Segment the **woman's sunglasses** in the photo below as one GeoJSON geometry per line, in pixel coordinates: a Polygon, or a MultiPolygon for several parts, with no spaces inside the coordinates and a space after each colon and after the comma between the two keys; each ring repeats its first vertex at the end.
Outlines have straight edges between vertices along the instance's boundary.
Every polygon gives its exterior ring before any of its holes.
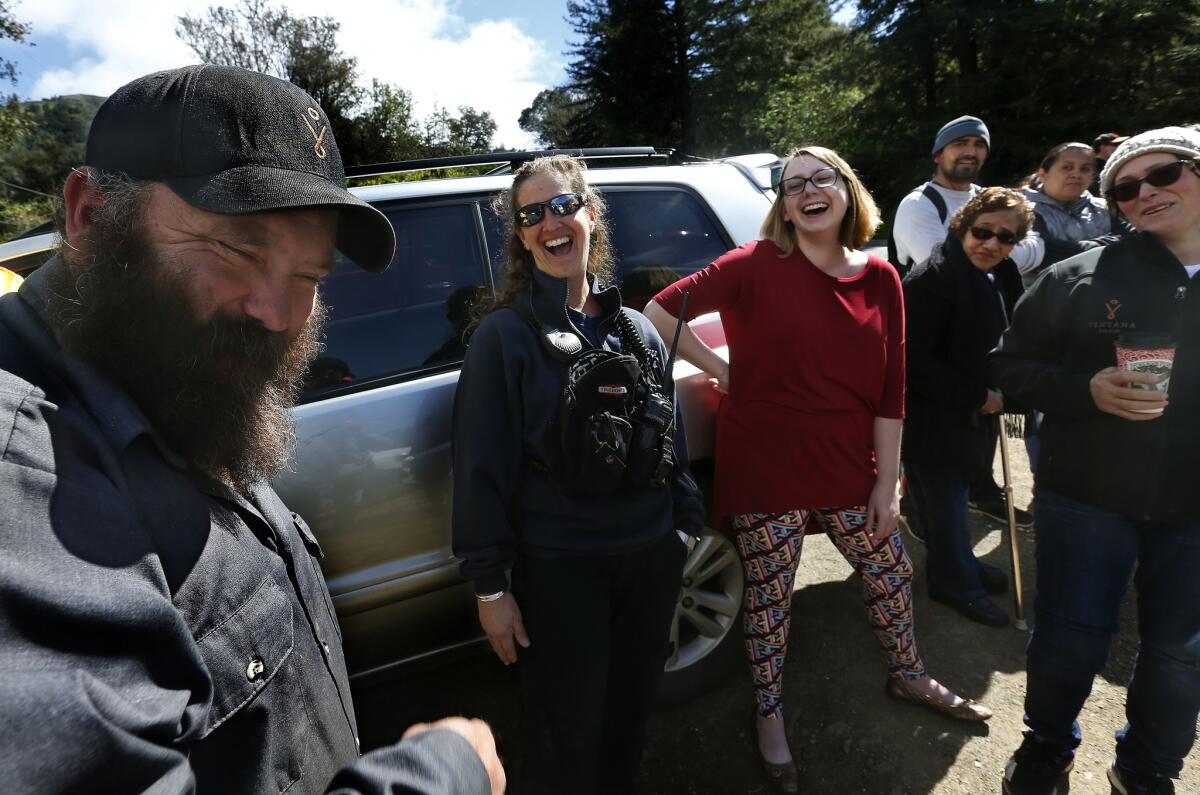
{"type": "Polygon", "coordinates": [[[981,242],[985,242],[995,237],[1000,244],[1008,246],[1015,245],[1019,239],[1015,233],[1008,230],[1001,229],[997,231],[982,227],[972,226],[969,230],[972,236],[977,240],[981,242]]]}
{"type": "Polygon", "coordinates": [[[1172,185],[1180,179],[1184,166],[1194,166],[1193,161],[1177,160],[1154,167],[1139,179],[1133,179],[1117,183],[1109,190],[1107,195],[1119,202],[1126,202],[1133,201],[1139,196],[1143,182],[1155,187],[1166,187],[1172,185]]]}
{"type": "Polygon", "coordinates": [[[524,228],[532,227],[542,221],[546,209],[548,208],[552,214],[558,217],[568,216],[573,214],[586,204],[584,195],[576,193],[566,193],[554,197],[544,202],[532,203],[518,208],[515,213],[515,221],[518,226],[524,228]]]}
{"type": "Polygon", "coordinates": [[[793,196],[803,194],[807,182],[811,182],[815,188],[822,189],[833,187],[839,175],[839,170],[833,166],[818,170],[808,177],[795,177],[787,179],[782,182],[782,188],[785,196],[793,196]]]}

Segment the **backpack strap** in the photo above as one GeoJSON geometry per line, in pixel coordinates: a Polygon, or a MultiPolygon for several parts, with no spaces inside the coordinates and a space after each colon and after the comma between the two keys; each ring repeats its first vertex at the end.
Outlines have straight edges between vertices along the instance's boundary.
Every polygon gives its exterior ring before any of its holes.
{"type": "Polygon", "coordinates": [[[944,225],[947,219],[948,209],[943,196],[934,188],[932,182],[927,182],[921,194],[925,197],[933,204],[938,214],[940,222],[944,225]]]}

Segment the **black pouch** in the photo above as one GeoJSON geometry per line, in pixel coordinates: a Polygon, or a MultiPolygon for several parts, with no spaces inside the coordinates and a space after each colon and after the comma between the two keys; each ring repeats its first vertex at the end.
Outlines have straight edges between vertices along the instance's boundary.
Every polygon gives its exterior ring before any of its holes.
{"type": "Polygon", "coordinates": [[[563,492],[569,494],[605,494],[617,490],[625,479],[634,432],[631,414],[639,399],[641,368],[635,357],[603,350],[588,350],[570,366],[558,417],[562,456],[561,467],[555,478],[563,492]]]}

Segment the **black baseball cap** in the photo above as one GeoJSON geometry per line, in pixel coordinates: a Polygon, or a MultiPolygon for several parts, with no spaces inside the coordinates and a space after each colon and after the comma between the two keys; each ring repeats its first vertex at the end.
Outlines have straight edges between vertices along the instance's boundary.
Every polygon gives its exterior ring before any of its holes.
{"type": "Polygon", "coordinates": [[[395,233],[386,216],[345,189],[345,169],[326,114],[312,97],[292,83],[243,68],[205,64],[149,74],[124,85],[105,101],[92,122],[87,141],[85,165],[163,183],[191,205],[217,214],[238,215],[302,208],[331,207],[339,211],[336,248],[366,271],[383,271],[389,264],[395,251],[395,233]]]}

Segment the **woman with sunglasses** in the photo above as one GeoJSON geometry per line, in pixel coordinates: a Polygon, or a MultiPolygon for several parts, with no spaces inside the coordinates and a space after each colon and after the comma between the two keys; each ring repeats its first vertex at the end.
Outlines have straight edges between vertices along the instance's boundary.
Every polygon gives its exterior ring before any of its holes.
{"type": "Polygon", "coordinates": [[[1101,189],[1112,205],[1137,231],[1119,241],[1057,263],[1028,290],[989,362],[989,376],[1005,395],[1043,412],[1042,451],[1034,503],[1037,568],[1036,623],[1027,650],[1026,735],[1004,772],[1004,792],[1010,795],[1042,795],[1064,791],[1082,733],[1077,718],[1098,674],[1105,666],[1130,579],[1136,589],[1139,649],[1125,704],[1127,726],[1117,734],[1116,759],[1107,772],[1115,793],[1170,793],[1194,742],[1200,705],[1200,519],[1200,292],[1195,275],[1200,269],[1200,132],[1169,126],[1132,136],[1117,148],[1101,172],[1101,189]],[[1117,350],[1134,351],[1160,348],[1154,358],[1171,360],[1169,375],[1120,368],[1117,350]]]}
{"type": "Polygon", "coordinates": [[[718,310],[730,350],[728,364],[684,325],[678,353],[711,376],[722,397],[717,420],[715,499],[718,520],[731,525],[746,574],[744,630],[756,701],[757,746],[767,775],[785,792],[798,792],[798,773],[784,732],[782,680],[791,616],[792,587],[805,533],[825,532],[861,577],[868,618],[886,655],[889,671],[885,692],[966,720],[987,720],[991,710],[959,697],[928,676],[914,640],[911,601],[912,567],[897,529],[899,454],[904,392],[904,311],[898,274],[887,262],[858,251],[880,223],[876,204],[847,163],[832,150],[814,146],[796,150],[784,165],[781,186],[761,231],[763,239],[738,248],[658,294],[644,311],[660,331],[673,329],[687,293],[686,318],[718,310]]]}
{"type": "Polygon", "coordinates": [[[968,497],[970,474],[982,455],[994,450],[999,417],[1005,410],[1004,398],[984,376],[987,354],[996,345],[1023,290],[1021,275],[1008,255],[1033,224],[1032,208],[1019,192],[994,186],[978,193],[952,217],[946,240],[904,278],[907,329],[907,391],[903,459],[910,495],[925,521],[927,554],[926,575],[930,598],[951,606],[970,620],[996,627],[1006,626],[1010,619],[988,596],[1008,588],[1004,571],[975,557],[969,526],[968,497]]]}
{"type": "MultiPolygon", "coordinates": [[[[649,710],[663,670],[670,624],[688,548],[687,535],[699,535],[704,520],[701,496],[685,465],[676,464],[664,485],[627,486],[606,494],[564,489],[556,474],[577,462],[566,460],[556,429],[569,364],[545,346],[585,356],[597,349],[628,352],[649,360],[659,384],[669,384],[665,345],[643,315],[621,307],[620,295],[611,284],[612,255],[603,197],[589,185],[579,162],[563,155],[526,162],[495,206],[507,224],[507,272],[503,287],[471,338],[457,388],[453,417],[454,553],[463,559],[462,572],[474,580],[480,621],[493,650],[505,665],[520,665],[522,793],[633,793],[649,710]],[[640,333],[619,316],[623,311],[640,333]]],[[[676,459],[686,461],[681,431],[677,430],[676,459]]]]}
{"type": "Polygon", "coordinates": [[[1024,279],[1027,286],[1045,269],[1057,262],[1091,248],[1109,244],[1130,231],[1128,224],[1112,218],[1104,201],[1087,191],[1095,175],[1095,156],[1092,147],[1085,143],[1069,142],[1056,145],[1047,152],[1036,171],[1023,182],[1021,190],[1026,199],[1032,203],[1035,216],[1033,230],[1040,249],[1040,266],[1026,273],[1024,279]]]}

